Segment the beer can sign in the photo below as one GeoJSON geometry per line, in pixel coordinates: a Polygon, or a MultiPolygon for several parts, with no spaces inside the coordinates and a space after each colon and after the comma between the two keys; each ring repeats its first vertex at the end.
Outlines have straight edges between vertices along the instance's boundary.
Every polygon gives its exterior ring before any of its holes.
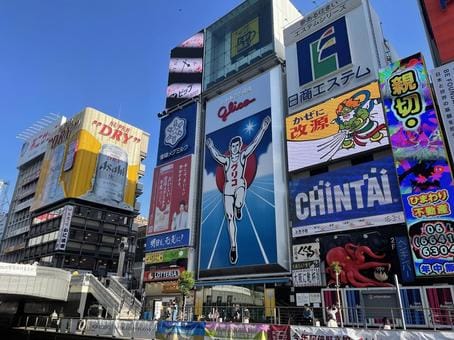
{"type": "Polygon", "coordinates": [[[107,201],[112,200],[118,203],[123,202],[125,182],[126,183],[128,164],[128,156],[125,150],[115,145],[109,144],[103,144],[98,156],[96,173],[95,175],[93,187],[93,194],[103,201],[107,201]]]}
{"type": "Polygon", "coordinates": [[[65,150],[65,145],[61,144],[56,147],[53,153],[50,161],[46,184],[43,190],[43,201],[48,202],[52,201],[61,197],[63,193],[59,183],[62,166],[63,158],[65,150]]]}

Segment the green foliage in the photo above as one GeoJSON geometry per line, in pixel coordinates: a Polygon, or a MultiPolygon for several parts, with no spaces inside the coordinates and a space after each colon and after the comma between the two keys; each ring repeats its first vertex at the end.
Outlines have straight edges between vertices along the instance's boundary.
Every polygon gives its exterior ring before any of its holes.
{"type": "Polygon", "coordinates": [[[181,294],[185,297],[189,295],[189,292],[193,289],[195,282],[194,276],[192,272],[187,271],[183,271],[180,276],[178,283],[179,290],[181,294]]]}

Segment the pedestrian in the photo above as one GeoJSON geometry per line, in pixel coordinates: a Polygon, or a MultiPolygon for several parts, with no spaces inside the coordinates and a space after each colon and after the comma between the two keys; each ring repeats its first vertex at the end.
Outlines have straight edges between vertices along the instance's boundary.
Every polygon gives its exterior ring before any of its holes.
{"type": "Polygon", "coordinates": [[[384,317],[383,320],[383,329],[386,330],[391,330],[392,328],[391,329],[391,324],[390,320],[386,317],[384,317]]]}
{"type": "Polygon", "coordinates": [[[177,321],[178,317],[178,305],[174,299],[172,302],[172,321],[177,321]]]}
{"type": "Polygon", "coordinates": [[[243,323],[247,323],[248,324],[250,320],[250,312],[248,308],[245,308],[243,314],[243,323]]]}
{"type": "Polygon", "coordinates": [[[338,327],[336,315],[338,311],[337,307],[335,305],[331,305],[333,306],[327,308],[327,320],[328,318],[327,326],[330,327],[338,327]]]}
{"type": "Polygon", "coordinates": [[[303,324],[306,325],[313,325],[313,313],[310,307],[306,304],[305,304],[303,308],[303,324]]]}

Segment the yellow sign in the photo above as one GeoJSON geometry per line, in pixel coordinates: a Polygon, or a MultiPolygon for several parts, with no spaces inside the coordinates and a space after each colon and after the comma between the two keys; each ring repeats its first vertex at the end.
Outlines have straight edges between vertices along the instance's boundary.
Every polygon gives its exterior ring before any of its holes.
{"type": "Polygon", "coordinates": [[[265,303],[265,316],[268,317],[274,317],[275,315],[275,292],[274,288],[265,288],[264,305],[265,303]]]}
{"type": "Polygon", "coordinates": [[[260,42],[259,29],[259,18],[257,17],[247,23],[231,33],[231,58],[234,58],[256,45],[260,42]]]}
{"type": "Polygon", "coordinates": [[[31,208],[35,210],[65,198],[78,198],[124,209],[130,210],[134,209],[136,185],[139,175],[141,152],[146,152],[148,144],[148,134],[139,129],[91,108],[87,108],[54,132],[49,140],[48,147],[44,158],[35,198],[31,208]]]}

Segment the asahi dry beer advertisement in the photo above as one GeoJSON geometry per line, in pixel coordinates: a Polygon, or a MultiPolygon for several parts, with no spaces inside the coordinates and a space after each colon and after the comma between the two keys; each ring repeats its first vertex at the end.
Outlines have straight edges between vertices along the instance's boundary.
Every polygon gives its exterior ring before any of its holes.
{"type": "Polygon", "coordinates": [[[49,140],[34,201],[32,205],[32,211],[66,198],[77,198],[129,210],[133,210],[135,202],[135,194],[140,165],[140,152],[147,149],[148,136],[145,132],[96,110],[91,108],[87,108],[55,131],[49,140]]]}

